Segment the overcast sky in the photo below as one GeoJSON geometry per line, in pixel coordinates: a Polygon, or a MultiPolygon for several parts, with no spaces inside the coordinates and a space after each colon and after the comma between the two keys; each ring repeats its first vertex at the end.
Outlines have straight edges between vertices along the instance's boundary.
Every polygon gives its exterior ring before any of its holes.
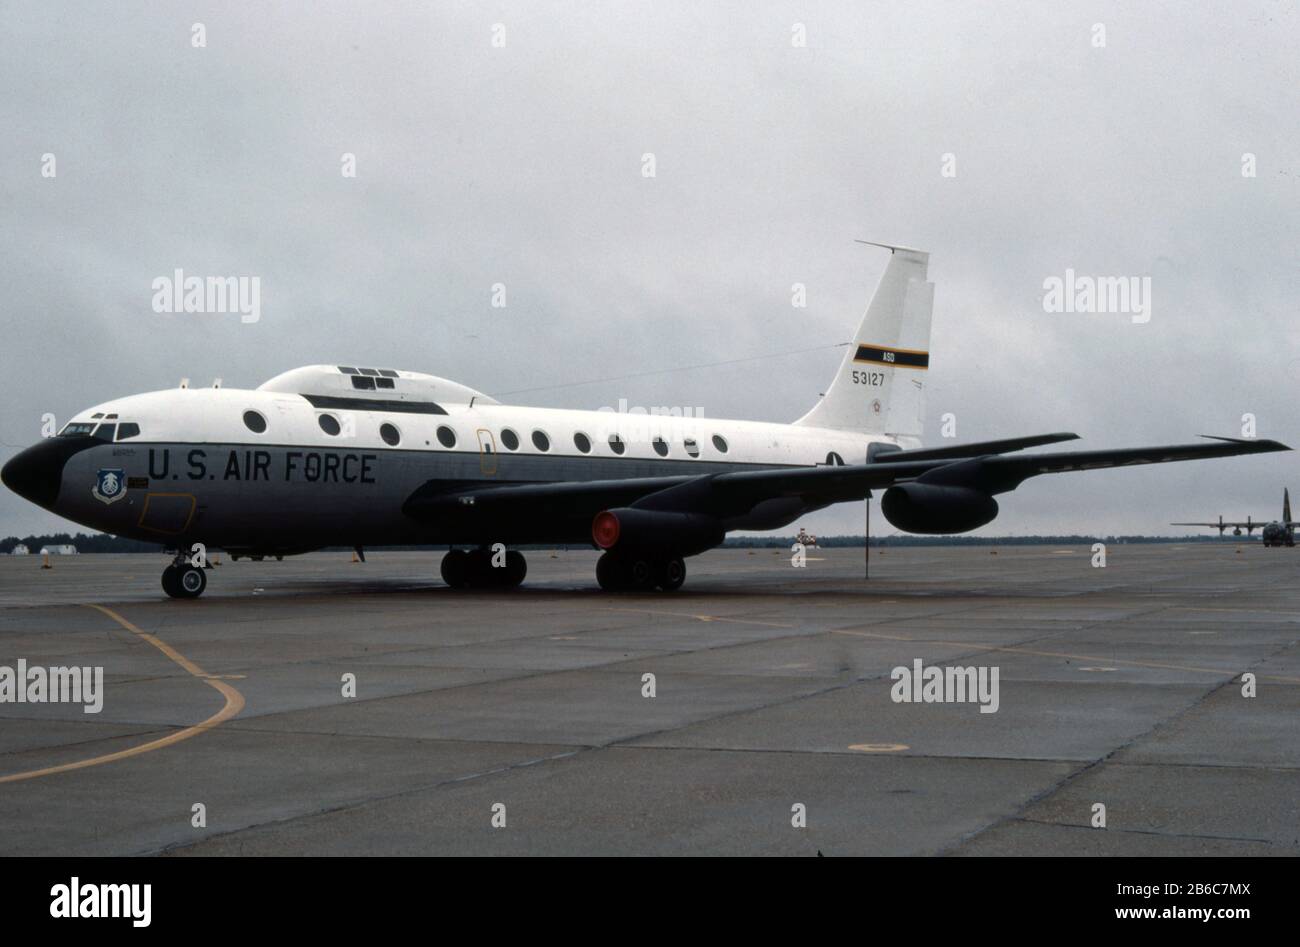
{"type": "MultiPolygon", "coordinates": [[[[385,365],[450,377],[520,403],[585,408],[629,404],[699,406],[709,416],[788,421],[807,411],[831,377],[888,257],[855,237],[929,249],[936,286],[927,442],[939,442],[939,417],[953,412],[962,441],[1073,429],[1088,448],[1188,441],[1200,433],[1240,434],[1243,413],[1256,415],[1259,434],[1300,445],[1295,382],[1300,369],[1300,23],[1295,3],[654,3],[0,4],[0,303],[3,319],[0,461],[39,438],[43,413],[59,419],[110,397],[221,377],[228,387],[253,387],[287,368],[316,362],[385,365]],[[180,268],[188,274],[260,276],[262,316],[155,314],[151,282],[180,268]],[[1043,280],[1069,270],[1088,275],[1152,277],[1152,315],[1045,313],[1043,280]],[[586,384],[576,382],[755,357],[759,360],[586,384]],[[807,285],[807,308],[791,306],[791,284],[807,285]],[[494,283],[506,284],[507,307],[490,306],[494,283]],[[356,178],[340,173],[344,153],[356,155],[356,178]],[[42,177],[43,155],[55,155],[56,177],[42,177]],[[643,177],[643,154],[655,155],[655,178],[643,177]]],[[[1278,515],[1283,485],[1300,488],[1299,454],[1042,477],[1001,498],[1003,514],[983,533],[1176,532],[1168,520],[1278,515]]],[[[0,536],[70,526],[0,490],[0,536]]],[[[825,533],[860,530],[860,503],[810,516],[803,525],[825,533]]]]}

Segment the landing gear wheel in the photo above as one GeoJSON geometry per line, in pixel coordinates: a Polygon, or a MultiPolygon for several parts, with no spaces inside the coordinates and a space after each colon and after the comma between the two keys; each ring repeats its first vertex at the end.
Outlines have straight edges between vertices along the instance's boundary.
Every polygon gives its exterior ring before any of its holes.
{"type": "Polygon", "coordinates": [[[596,568],[596,578],[602,590],[609,592],[621,591],[624,587],[624,581],[622,563],[610,553],[605,553],[599,558],[596,568]]]}
{"type": "Polygon", "coordinates": [[[468,553],[459,549],[452,549],[444,557],[441,564],[441,575],[446,584],[454,589],[462,589],[468,587],[470,572],[470,558],[468,553]]]}
{"type": "Polygon", "coordinates": [[[182,566],[173,565],[164,570],[162,581],[164,591],[171,597],[185,599],[195,599],[202,595],[206,588],[207,580],[204,569],[187,564],[182,566]]]}
{"type": "Polygon", "coordinates": [[[495,570],[501,573],[502,585],[506,588],[516,588],[523,582],[527,572],[527,566],[525,558],[521,553],[511,550],[506,553],[506,565],[504,570],[495,570]]]}
{"type": "Polygon", "coordinates": [[[632,559],[626,566],[627,585],[629,589],[639,591],[646,591],[655,587],[657,580],[657,570],[651,561],[644,559],[632,559]]]}
{"type": "Polygon", "coordinates": [[[491,554],[485,549],[470,550],[466,555],[467,569],[467,583],[469,588],[481,588],[490,587],[496,584],[496,576],[491,564],[491,554]]]}
{"type": "Polygon", "coordinates": [[[670,558],[660,564],[658,572],[658,585],[664,592],[673,592],[680,588],[686,579],[686,568],[684,562],[681,558],[670,558]]]}

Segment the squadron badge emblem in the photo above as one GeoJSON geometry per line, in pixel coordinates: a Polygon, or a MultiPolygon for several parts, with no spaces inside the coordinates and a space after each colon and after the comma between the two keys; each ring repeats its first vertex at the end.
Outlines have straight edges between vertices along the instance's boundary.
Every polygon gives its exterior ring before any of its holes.
{"type": "Polygon", "coordinates": [[[107,469],[98,470],[97,481],[91,492],[95,498],[106,504],[112,504],[126,495],[126,484],[123,469],[119,468],[107,469]]]}

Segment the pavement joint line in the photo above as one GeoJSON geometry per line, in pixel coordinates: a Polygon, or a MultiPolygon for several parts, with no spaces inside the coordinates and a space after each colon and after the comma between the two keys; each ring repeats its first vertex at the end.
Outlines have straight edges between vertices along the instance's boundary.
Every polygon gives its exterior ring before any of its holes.
{"type": "MultiPolygon", "coordinates": [[[[66,750],[88,745],[143,736],[153,733],[165,733],[175,728],[166,726],[124,723],[120,724],[104,723],[103,726],[119,726],[136,728],[131,732],[113,735],[107,735],[72,741],[68,743],[48,744],[42,746],[17,748],[0,751],[0,757],[55,750],[66,750]]],[[[21,718],[0,718],[17,722],[31,722],[33,718],[23,717],[21,718]]]]}
{"type": "Polygon", "coordinates": [[[1023,817],[1018,817],[1010,821],[1019,823],[1066,829],[1080,829],[1088,831],[1099,831],[1110,833],[1193,839],[1212,841],[1234,841],[1262,843],[1271,846],[1280,844],[1273,840],[1248,836],[1214,835],[1198,833],[1166,832],[1133,828],[1121,828],[1108,826],[1104,829],[1098,830],[1090,826],[1048,821],[1023,817]]]}
{"type": "MultiPolygon", "coordinates": [[[[1232,671],[1223,669],[1207,668],[1088,655],[1043,651],[1015,646],[999,646],[982,644],[977,642],[961,642],[926,639],[922,640],[885,636],[873,633],[842,630],[830,633],[888,640],[907,641],[916,641],[920,643],[965,647],[975,649],[973,653],[1000,652],[1091,661],[1109,662],[1137,667],[1166,670],[1175,670],[1218,675],[1227,675],[1232,680],[1249,671],[1249,668],[1232,671]]],[[[1300,684],[1300,678],[1270,675],[1256,675],[1259,680],[1292,684],[1300,684]]]]}
{"type": "Polygon", "coordinates": [[[1024,820],[1024,813],[1037,804],[1059,793],[1068,786],[1095,770],[1099,771],[1112,762],[1115,756],[1154,734],[1174,721],[1180,719],[1210,699],[1213,695],[1231,684],[1233,680],[1229,679],[1218,683],[1182,708],[1157,721],[1145,731],[1134,735],[1099,758],[1066,775],[1053,786],[1048,787],[1025,802],[1011,815],[996,819],[983,828],[967,834],[941,850],[939,854],[954,853],[980,836],[1012,820],[1024,820]]]}
{"type": "MultiPolygon", "coordinates": [[[[806,749],[775,747],[696,746],[678,744],[619,743],[605,745],[604,748],[624,750],[655,750],[705,752],[833,756],[867,760],[880,759],[884,757],[838,749],[806,749]]],[[[911,752],[911,748],[889,755],[889,759],[912,759],[932,761],[952,762],[1064,765],[1079,766],[1096,761],[1082,758],[1031,756],[1009,756],[945,754],[930,752],[911,752]]],[[[1189,769],[1214,769],[1285,774],[1300,771],[1300,767],[1267,765],[1251,763],[1211,763],[1145,760],[1141,761],[1125,761],[1111,760],[1108,765],[1114,767],[1143,767],[1189,769]]]]}
{"type": "Polygon", "coordinates": [[[133,757],[179,743],[214,728],[237,715],[245,707],[244,697],[238,690],[223,681],[212,679],[198,666],[160,639],[142,630],[113,610],[99,604],[85,604],[89,608],[101,612],[141,640],[153,646],[192,675],[217,690],[226,699],[223,707],[207,719],[189,727],[174,731],[160,738],[119,751],[68,763],[8,775],[0,776],[0,784],[18,782],[97,766],[133,757]]]}
{"type": "Polygon", "coordinates": [[[432,792],[476,780],[488,778],[535,765],[541,765],[569,758],[587,752],[588,748],[581,747],[554,754],[509,763],[479,772],[440,780],[429,784],[375,795],[277,819],[255,822],[241,827],[207,835],[200,839],[191,839],[139,852],[138,855],[162,855],[175,853],[213,841],[272,826],[281,826],[304,820],[320,818],[399,798],[432,792]]]}

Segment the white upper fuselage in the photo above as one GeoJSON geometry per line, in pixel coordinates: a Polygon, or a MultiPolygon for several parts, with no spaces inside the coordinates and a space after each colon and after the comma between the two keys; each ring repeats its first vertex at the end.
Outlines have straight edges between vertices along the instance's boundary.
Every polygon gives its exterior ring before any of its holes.
{"type": "Polygon", "coordinates": [[[559,456],[642,461],[625,476],[655,476],[661,462],[694,460],[738,465],[809,466],[829,462],[866,462],[867,447],[874,441],[915,448],[919,440],[768,422],[657,415],[628,411],[559,409],[500,404],[490,397],[453,382],[419,373],[398,372],[399,391],[358,391],[345,386],[350,379],[333,366],[312,366],[284,373],[255,390],[228,388],[176,388],[116,398],[78,413],[69,423],[95,423],[112,414],[118,423],[138,423],[141,433],[130,439],[137,443],[247,444],[385,450],[395,446],[405,450],[559,456]],[[411,413],[382,403],[396,401],[410,406],[434,403],[446,414],[411,413]],[[268,422],[265,432],[254,432],[245,424],[244,413],[256,410],[268,422]],[[350,401],[345,407],[317,407],[306,399],[307,394],[350,401]],[[386,444],[379,429],[386,423],[398,428],[400,443],[386,444]],[[326,414],[340,421],[340,434],[327,434],[318,420],[326,414]],[[440,427],[454,431],[455,446],[448,448],[437,438],[440,427]],[[513,431],[519,440],[514,450],[502,441],[502,431],[513,431]],[[622,455],[612,449],[609,437],[616,434],[625,445],[622,455]],[[548,449],[542,450],[534,440],[534,432],[544,433],[548,449]],[[581,451],[574,439],[585,434],[591,450],[581,451]],[[655,439],[664,441],[663,454],[656,450],[655,439]]]}

